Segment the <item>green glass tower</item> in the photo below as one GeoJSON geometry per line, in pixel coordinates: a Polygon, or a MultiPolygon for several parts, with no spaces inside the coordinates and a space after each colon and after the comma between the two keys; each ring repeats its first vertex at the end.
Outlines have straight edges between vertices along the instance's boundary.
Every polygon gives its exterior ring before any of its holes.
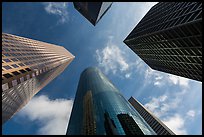
{"type": "Polygon", "coordinates": [[[78,86],[70,119],[66,135],[144,135],[152,135],[157,134],[153,130],[145,121],[140,115],[123,96],[119,91],[105,76],[100,70],[95,67],[89,67],[82,72],[78,86]]]}

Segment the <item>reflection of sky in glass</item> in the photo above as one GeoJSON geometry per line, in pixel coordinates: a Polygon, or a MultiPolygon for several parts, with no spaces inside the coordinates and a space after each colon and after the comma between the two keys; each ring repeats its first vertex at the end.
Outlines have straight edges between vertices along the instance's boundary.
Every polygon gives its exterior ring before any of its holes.
{"type": "Polygon", "coordinates": [[[82,120],[83,115],[82,108],[83,96],[88,90],[92,91],[93,98],[94,112],[94,116],[96,120],[96,133],[97,135],[106,133],[104,126],[104,115],[105,111],[107,111],[110,117],[114,122],[118,131],[119,134],[124,135],[125,135],[125,133],[117,117],[117,114],[123,113],[127,114],[127,113],[131,116],[132,116],[135,121],[144,133],[145,134],[155,134],[154,132],[147,124],[138,114],[134,109],[130,107],[130,105],[125,99],[122,95],[104,75],[96,68],[89,68],[84,71],[81,76],[79,86],[77,92],[76,98],[76,102],[74,105],[72,115],[70,119],[70,126],[69,130],[74,130],[76,131],[70,133],[73,134],[78,134],[83,129],[75,130],[80,126],[75,123],[81,123],[80,125],[82,125],[82,120]]]}

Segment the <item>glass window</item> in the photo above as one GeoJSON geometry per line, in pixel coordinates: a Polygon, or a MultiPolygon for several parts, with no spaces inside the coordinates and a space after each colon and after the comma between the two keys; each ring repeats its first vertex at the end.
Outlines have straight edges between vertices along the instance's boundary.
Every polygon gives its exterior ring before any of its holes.
{"type": "Polygon", "coordinates": [[[7,59],[2,59],[6,62],[11,62],[11,60],[7,59]]]}
{"type": "Polygon", "coordinates": [[[12,72],[14,75],[19,75],[20,73],[16,71],[12,72]]]}
{"type": "Polygon", "coordinates": [[[16,68],[20,67],[18,65],[14,64],[10,66],[12,66],[12,67],[16,68]]]}
{"type": "Polygon", "coordinates": [[[16,59],[21,61],[23,59],[19,58],[16,58],[16,59]]]}
{"type": "Polygon", "coordinates": [[[26,71],[22,69],[18,71],[22,72],[20,73],[26,73],[26,71]]]}
{"type": "Polygon", "coordinates": [[[17,51],[15,49],[11,49],[11,51],[17,51]]]}
{"type": "Polygon", "coordinates": [[[5,48],[3,48],[3,50],[7,51],[11,51],[9,49],[5,48]]]}
{"type": "Polygon", "coordinates": [[[18,56],[14,53],[9,53],[13,56],[18,56]]]}
{"type": "Polygon", "coordinates": [[[31,71],[31,69],[30,68],[26,68],[27,71],[31,71]]]}
{"type": "Polygon", "coordinates": [[[8,66],[3,66],[6,70],[11,69],[13,69],[11,67],[7,65],[8,66]]]}
{"type": "Polygon", "coordinates": [[[10,59],[13,61],[19,61],[15,58],[10,59]]]}
{"type": "Polygon", "coordinates": [[[26,66],[22,63],[18,64],[18,65],[22,66],[26,66]]]}
{"type": "Polygon", "coordinates": [[[7,53],[4,53],[4,55],[8,57],[9,56],[11,55],[7,53]]]}
{"type": "Polygon", "coordinates": [[[25,62],[26,65],[29,65],[29,62],[25,62]]]}
{"type": "Polygon", "coordinates": [[[4,77],[8,78],[12,77],[12,75],[8,73],[7,74],[3,74],[4,77]]]}

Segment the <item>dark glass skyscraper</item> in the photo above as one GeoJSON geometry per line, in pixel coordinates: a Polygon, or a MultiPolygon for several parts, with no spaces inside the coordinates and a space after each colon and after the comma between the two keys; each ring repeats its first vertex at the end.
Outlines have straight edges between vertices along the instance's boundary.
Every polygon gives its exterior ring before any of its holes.
{"type": "Polygon", "coordinates": [[[135,99],[132,97],[128,100],[131,104],[136,110],[144,119],[157,134],[158,135],[175,135],[166,125],[155,116],[148,110],[139,102],[135,99]]]}
{"type": "Polygon", "coordinates": [[[69,135],[127,135],[125,134],[138,135],[145,134],[149,135],[156,134],[152,129],[139,114],[123,96],[116,88],[105,76],[100,70],[94,67],[91,67],[86,69],[82,72],[78,86],[77,92],[75,98],[73,107],[68,126],[67,133],[69,135]]]}
{"type": "Polygon", "coordinates": [[[103,16],[111,6],[112,4],[112,2],[73,2],[75,9],[76,9],[88,20],[95,26],[98,22],[103,16]]]}
{"type": "Polygon", "coordinates": [[[137,25],[127,37],[124,42],[130,48],[141,58],[153,69],[169,73],[188,78],[195,80],[202,81],[202,2],[160,2],[153,6],[137,25]]]}

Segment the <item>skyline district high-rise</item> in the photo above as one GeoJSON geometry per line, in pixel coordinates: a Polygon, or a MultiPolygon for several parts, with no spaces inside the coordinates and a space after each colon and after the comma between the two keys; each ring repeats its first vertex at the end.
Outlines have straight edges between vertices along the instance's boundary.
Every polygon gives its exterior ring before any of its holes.
{"type": "Polygon", "coordinates": [[[64,71],[64,70],[70,63],[75,57],[63,47],[34,40],[9,34],[2,33],[2,125],[13,116],[17,112],[28,103],[29,100],[37,93],[57,76],[64,71]]]}
{"type": "Polygon", "coordinates": [[[127,37],[123,42],[131,49],[147,64],[153,69],[192,79],[198,81],[202,81],[202,2],[159,2],[150,9],[147,13],[127,37]]]}
{"type": "Polygon", "coordinates": [[[160,120],[148,110],[138,101],[132,97],[131,96],[129,100],[128,100],[130,103],[137,111],[150,126],[155,132],[158,135],[175,135],[175,133],[174,133],[160,120]]]}
{"type": "Polygon", "coordinates": [[[157,135],[153,130],[145,121],[129,102],[125,99],[118,89],[112,84],[100,70],[95,67],[89,67],[82,72],[80,78],[72,110],[68,125],[67,131],[66,135],[157,135]]]}
{"type": "Polygon", "coordinates": [[[111,6],[113,2],[73,2],[75,9],[79,11],[83,16],[95,26],[108,10],[111,6]]]}

